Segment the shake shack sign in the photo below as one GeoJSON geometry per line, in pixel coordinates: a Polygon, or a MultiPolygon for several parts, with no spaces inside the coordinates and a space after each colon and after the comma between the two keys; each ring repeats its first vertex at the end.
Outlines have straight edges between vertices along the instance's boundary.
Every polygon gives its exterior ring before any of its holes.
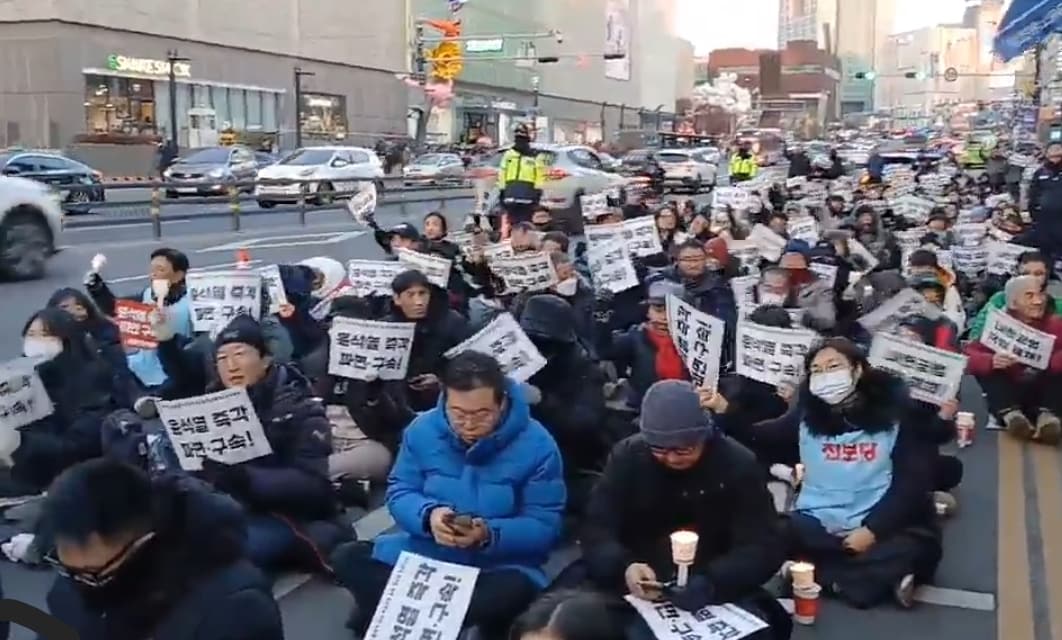
{"type": "MultiPolygon", "coordinates": [[[[129,57],[116,54],[110,54],[107,59],[107,67],[110,71],[140,74],[154,76],[168,76],[170,64],[167,60],[161,60],[129,57]]],[[[191,68],[188,62],[175,62],[172,67],[176,77],[185,78],[191,78],[191,68]]]]}

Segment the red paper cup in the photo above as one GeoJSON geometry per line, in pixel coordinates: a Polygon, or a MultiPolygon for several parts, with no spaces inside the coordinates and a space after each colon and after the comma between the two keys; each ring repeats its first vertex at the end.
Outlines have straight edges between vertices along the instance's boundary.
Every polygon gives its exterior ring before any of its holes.
{"type": "Polygon", "coordinates": [[[794,600],[794,612],[793,616],[794,622],[804,625],[811,625],[815,623],[817,617],[819,606],[819,597],[821,592],[821,588],[818,584],[805,587],[795,588],[793,592],[794,600]]]}

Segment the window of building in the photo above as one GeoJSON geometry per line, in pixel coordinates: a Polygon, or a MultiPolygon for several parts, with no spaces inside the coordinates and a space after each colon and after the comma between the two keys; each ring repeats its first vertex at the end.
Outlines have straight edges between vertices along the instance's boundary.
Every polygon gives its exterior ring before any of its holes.
{"type": "Polygon", "coordinates": [[[241,89],[229,89],[229,103],[231,119],[230,120],[232,128],[237,131],[241,131],[246,130],[247,124],[247,112],[245,95],[245,91],[241,89]]]}
{"type": "Polygon", "coordinates": [[[231,121],[229,105],[228,89],[224,87],[216,87],[211,87],[213,107],[216,113],[216,120],[220,128],[224,128],[226,123],[231,121]]]}
{"type": "Polygon", "coordinates": [[[340,95],[322,94],[315,93],[309,94],[303,93],[301,97],[298,116],[300,120],[303,134],[309,136],[331,136],[340,137],[345,136],[348,130],[347,123],[346,98],[340,95]]]}
{"type": "Polygon", "coordinates": [[[155,133],[157,126],[155,88],[153,81],[96,75],[85,75],[85,98],[84,102],[87,132],[155,133]]]}
{"type": "Polygon", "coordinates": [[[253,130],[262,128],[262,102],[263,96],[262,92],[256,91],[246,91],[247,113],[247,128],[253,130]]]}

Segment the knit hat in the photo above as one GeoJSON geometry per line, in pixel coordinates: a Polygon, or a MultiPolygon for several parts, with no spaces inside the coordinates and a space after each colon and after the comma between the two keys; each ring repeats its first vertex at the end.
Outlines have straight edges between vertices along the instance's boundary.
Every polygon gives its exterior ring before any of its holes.
{"type": "Polygon", "coordinates": [[[412,241],[416,241],[420,240],[421,236],[420,232],[412,225],[408,223],[399,223],[390,228],[386,233],[390,236],[395,236],[412,241]]]}
{"type": "Polygon", "coordinates": [[[681,284],[668,280],[658,280],[651,283],[648,288],[647,300],[650,305],[661,306],[666,305],[666,300],[669,295],[673,295],[681,299],[685,296],[685,288],[681,284]]]}
{"type": "Polygon", "coordinates": [[[807,258],[808,258],[811,252],[811,247],[807,242],[799,239],[792,239],[787,242],[782,254],[797,253],[807,258]]]}
{"type": "Polygon", "coordinates": [[[255,348],[262,355],[268,355],[269,352],[262,329],[258,322],[249,316],[239,315],[232,319],[228,325],[218,334],[215,340],[215,351],[228,344],[244,344],[255,348]]]}
{"type": "Polygon", "coordinates": [[[693,385],[687,381],[673,380],[662,380],[653,384],[644,395],[641,406],[640,429],[643,438],[651,447],[667,449],[685,448],[695,446],[707,440],[715,431],[711,416],[701,408],[697,392],[693,385]]]}

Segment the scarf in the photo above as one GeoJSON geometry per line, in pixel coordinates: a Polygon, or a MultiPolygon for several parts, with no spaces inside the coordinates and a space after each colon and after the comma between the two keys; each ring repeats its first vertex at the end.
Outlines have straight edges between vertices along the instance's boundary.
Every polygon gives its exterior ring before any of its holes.
{"type": "Polygon", "coordinates": [[[650,343],[654,347],[655,353],[654,369],[658,380],[684,380],[688,378],[685,365],[669,334],[657,332],[647,327],[645,333],[650,343]]]}

